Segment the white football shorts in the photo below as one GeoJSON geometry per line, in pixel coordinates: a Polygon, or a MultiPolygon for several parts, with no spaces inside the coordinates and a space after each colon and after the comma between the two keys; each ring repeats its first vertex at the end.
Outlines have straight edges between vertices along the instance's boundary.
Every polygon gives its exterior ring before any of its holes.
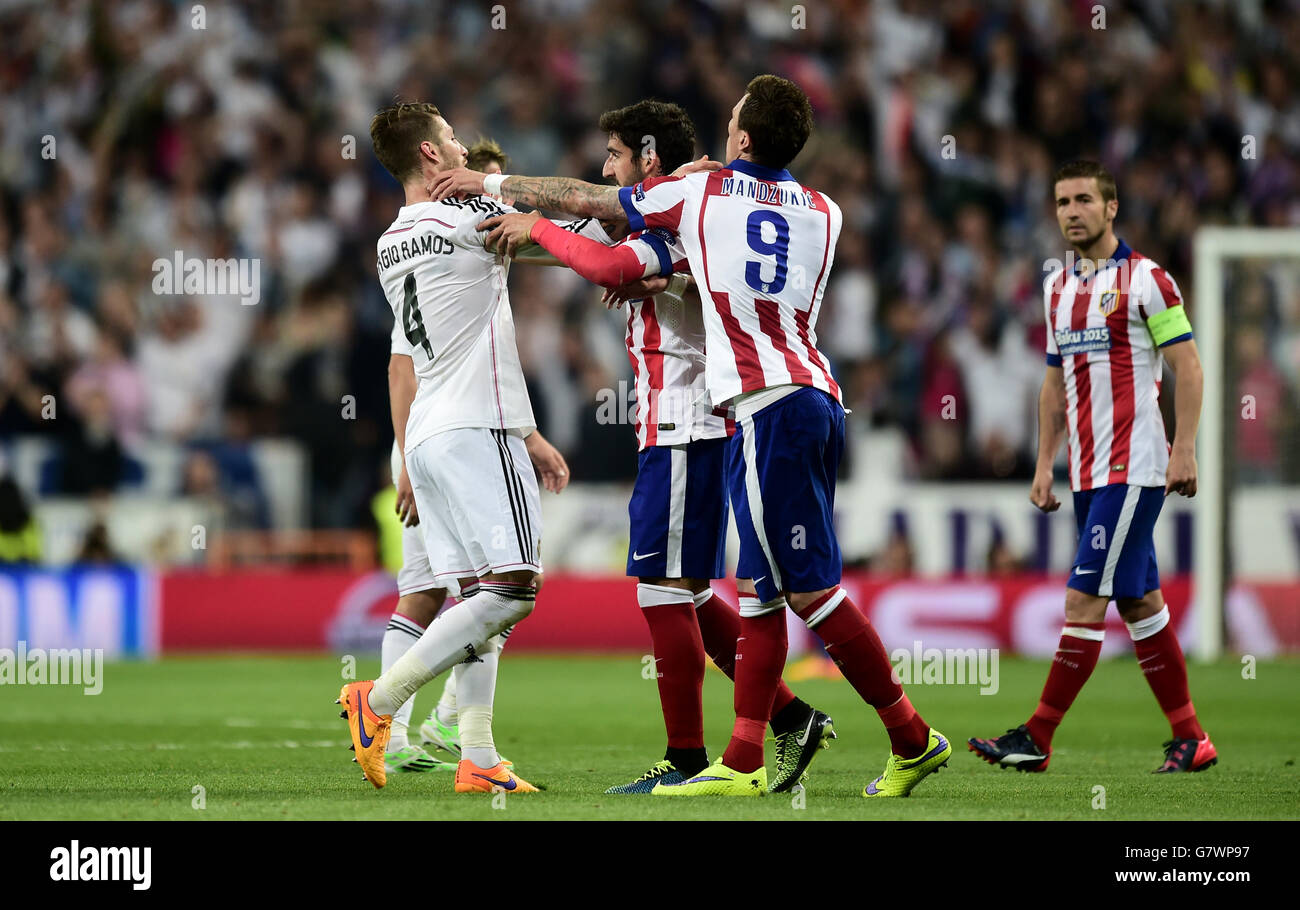
{"type": "Polygon", "coordinates": [[[521,431],[473,427],[447,430],[422,440],[406,457],[407,472],[414,490],[428,561],[440,587],[445,579],[519,570],[542,571],[540,552],[541,522],[539,489],[521,431]]]}
{"type": "Polygon", "coordinates": [[[430,564],[421,525],[402,528],[402,565],[397,575],[397,583],[400,596],[432,589],[455,587],[449,580],[438,581],[430,564]]]}

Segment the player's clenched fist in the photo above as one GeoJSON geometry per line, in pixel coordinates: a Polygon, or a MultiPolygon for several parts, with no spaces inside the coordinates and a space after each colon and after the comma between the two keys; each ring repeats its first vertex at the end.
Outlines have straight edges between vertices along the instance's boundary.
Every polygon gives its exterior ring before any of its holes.
{"type": "Polygon", "coordinates": [[[1197,465],[1193,452],[1175,449],[1171,454],[1166,474],[1166,484],[1165,488],[1166,496],[1170,493],[1179,493],[1188,497],[1193,497],[1197,489],[1197,465]]]}
{"type": "Polygon", "coordinates": [[[431,201],[437,202],[457,194],[478,195],[484,192],[484,179],[486,175],[481,172],[462,167],[438,173],[432,181],[426,185],[431,201]]]}
{"type": "Polygon", "coordinates": [[[1034,506],[1047,513],[1056,511],[1061,505],[1052,492],[1052,473],[1037,472],[1032,483],[1030,498],[1034,506]]]}

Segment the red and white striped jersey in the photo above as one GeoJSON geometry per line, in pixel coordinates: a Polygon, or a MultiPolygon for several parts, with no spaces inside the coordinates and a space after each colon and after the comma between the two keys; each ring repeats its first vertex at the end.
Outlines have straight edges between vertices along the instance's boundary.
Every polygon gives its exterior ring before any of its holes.
{"type": "MultiPolygon", "coordinates": [[[[675,279],[666,291],[652,297],[630,302],[625,337],[627,352],[634,376],[636,399],[634,422],[639,450],[658,445],[677,445],[696,440],[727,437],[731,428],[725,410],[712,407],[706,384],[706,337],[703,314],[696,285],[675,279]]],[[[685,274],[689,269],[689,260],[678,236],[661,228],[631,233],[622,243],[635,250],[643,263],[658,265],[654,273],[685,274]]]]}
{"type": "Polygon", "coordinates": [[[1046,363],[1062,367],[1067,398],[1068,464],[1072,491],[1082,491],[1118,483],[1140,486],[1164,486],[1170,450],[1158,401],[1162,369],[1160,347],[1192,338],[1177,284],[1163,269],[1121,241],[1110,261],[1089,278],[1080,277],[1076,268],[1057,270],[1043,283],[1048,330],[1046,363]]]}
{"type": "Polygon", "coordinates": [[[828,359],[816,348],[815,325],[842,222],[840,208],[826,196],[797,183],[787,170],[776,170],[738,159],[717,172],[650,179],[618,192],[633,231],[662,227],[679,237],[700,290],[707,347],[706,382],[713,406],[726,406],[738,395],[781,385],[804,385],[818,388],[841,400],[840,390],[830,372],[828,359]]]}

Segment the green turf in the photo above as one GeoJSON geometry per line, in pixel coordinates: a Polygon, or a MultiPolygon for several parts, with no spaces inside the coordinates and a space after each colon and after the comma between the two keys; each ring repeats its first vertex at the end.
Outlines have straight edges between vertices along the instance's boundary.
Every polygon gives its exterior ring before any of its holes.
{"type": "MultiPolygon", "coordinates": [[[[815,761],[802,804],[795,798],[667,800],[603,795],[605,787],[631,779],[660,755],[664,741],[654,682],[643,678],[640,656],[534,657],[505,654],[496,711],[497,743],[525,776],[548,792],[499,798],[455,795],[449,774],[393,774],[385,790],[375,792],[349,760],[346,729],[333,702],[340,684],[340,660],[321,657],[224,657],[107,665],[102,695],[88,696],[69,686],[3,686],[0,699],[0,819],[713,819],[1034,819],[1295,818],[1300,815],[1299,661],[1260,662],[1254,679],[1244,679],[1237,661],[1191,668],[1194,701],[1222,756],[1218,766],[1196,775],[1152,776],[1169,730],[1131,657],[1101,663],[1059,732],[1050,771],[1039,776],[992,768],[964,749],[967,736],[999,734],[1027,717],[1041,688],[1046,662],[1002,660],[998,695],[980,696],[972,686],[911,685],[908,692],[920,711],[955,743],[950,766],[924,782],[908,800],[862,800],[860,790],[882,770],[888,744],[878,721],[844,682],[814,681],[795,684],[795,692],[833,715],[841,738],[815,761]],[[195,785],[205,788],[206,809],[193,808],[195,785]],[[1105,788],[1105,809],[1093,809],[1098,785],[1105,788]]],[[[712,751],[722,748],[731,723],[730,685],[711,670],[706,685],[706,739],[712,751]]],[[[435,683],[420,694],[416,718],[431,706],[441,688],[435,683]]],[[[377,667],[362,662],[360,679],[377,667]]]]}

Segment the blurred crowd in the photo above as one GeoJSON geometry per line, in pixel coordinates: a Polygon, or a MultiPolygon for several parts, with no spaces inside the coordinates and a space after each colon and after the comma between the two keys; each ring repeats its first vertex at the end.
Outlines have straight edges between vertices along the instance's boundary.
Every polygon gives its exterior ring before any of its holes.
{"type": "MultiPolygon", "coordinates": [[[[1067,158],[1097,156],[1118,176],[1120,237],[1167,268],[1192,300],[1192,235],[1201,224],[1300,226],[1300,1],[1106,2],[1056,0],[846,0],[839,2],[540,0],[507,3],[376,0],[290,3],[47,0],[0,5],[0,441],[25,433],[47,437],[55,454],[34,495],[109,492],[138,481],[140,447],[163,441],[184,448],[174,490],[223,496],[243,526],[265,526],[269,519],[248,441],[268,436],[296,438],[309,455],[313,527],[359,527],[384,473],[391,437],[385,368],[392,315],[375,278],[375,245],[403,198],[369,151],[368,118],[393,98],[434,101],[465,142],[488,135],[504,146],[514,173],[575,175],[599,182],[605,138],[595,127],[600,112],[648,96],[682,104],[696,120],[700,151],[722,156],[729,112],[750,76],[769,70],[795,79],[812,99],[818,129],[791,172],[837,199],[846,216],[818,330],[858,427],[897,427],[908,439],[908,476],[930,479],[1028,478],[1036,444],[1036,397],[1043,370],[1043,264],[1065,254],[1049,197],[1052,171],[1067,158]],[[159,293],[155,260],[184,258],[257,260],[257,302],[249,306],[235,293],[159,293]]],[[[601,419],[599,391],[630,389],[620,316],[598,305],[599,293],[565,270],[512,268],[511,297],[535,413],[580,480],[628,480],[636,469],[632,430],[601,419]]],[[[1300,290],[1293,267],[1261,264],[1241,273],[1230,297],[1232,383],[1257,403],[1258,419],[1233,438],[1243,479],[1300,482],[1300,290]]]]}

